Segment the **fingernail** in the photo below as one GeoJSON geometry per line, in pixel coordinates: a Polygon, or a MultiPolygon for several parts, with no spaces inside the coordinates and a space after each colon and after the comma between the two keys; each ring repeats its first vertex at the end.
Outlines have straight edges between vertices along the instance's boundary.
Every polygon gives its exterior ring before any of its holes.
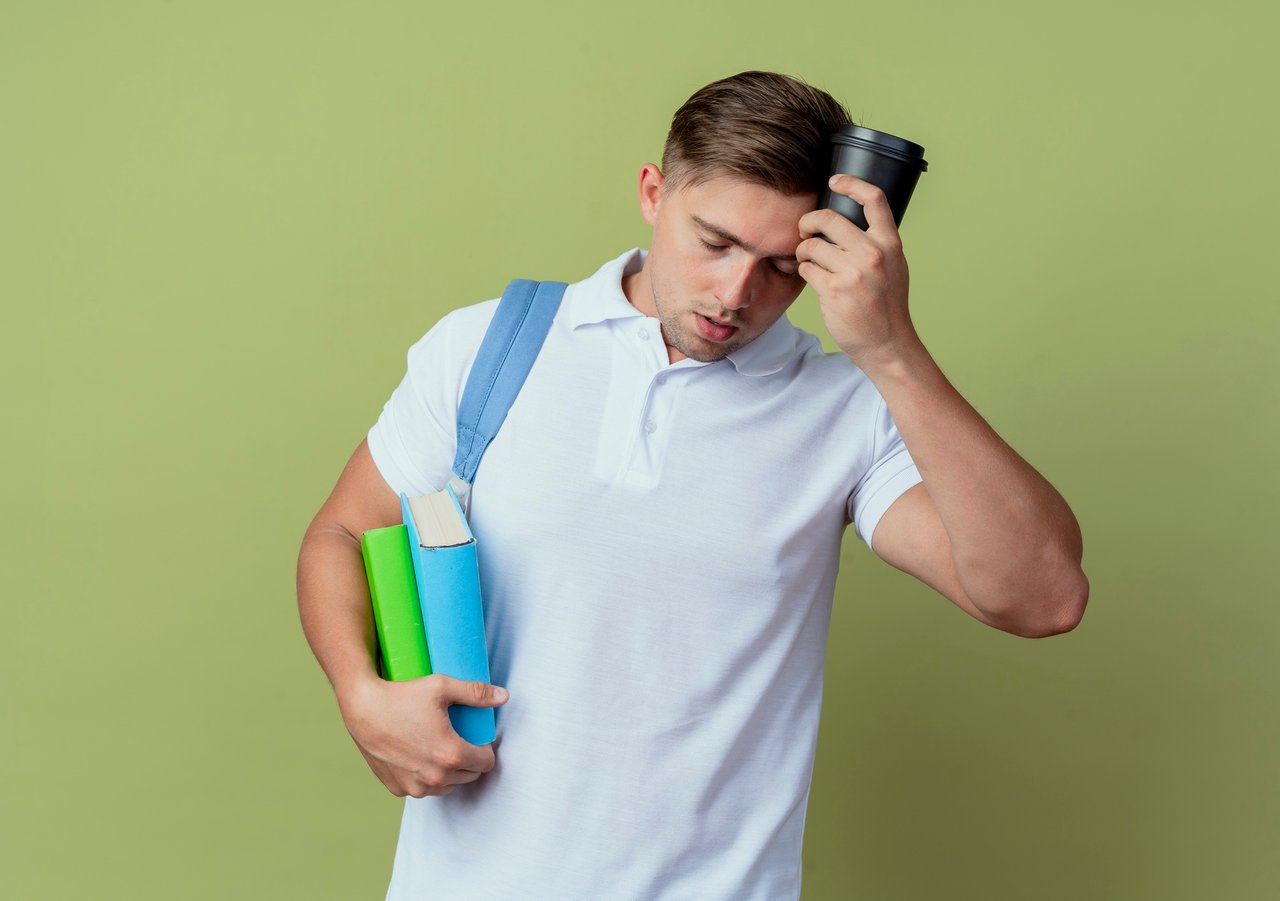
{"type": "Polygon", "coordinates": [[[828,182],[829,186],[834,186],[839,177],[839,174],[835,174],[830,177],[828,182]]]}
{"type": "Polygon", "coordinates": [[[507,700],[509,696],[508,691],[504,688],[494,686],[494,697],[496,701],[503,702],[507,700]]]}

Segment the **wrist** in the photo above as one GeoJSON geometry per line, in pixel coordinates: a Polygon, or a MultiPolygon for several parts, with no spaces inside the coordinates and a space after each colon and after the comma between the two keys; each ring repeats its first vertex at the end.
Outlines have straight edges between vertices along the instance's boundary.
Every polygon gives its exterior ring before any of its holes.
{"type": "Polygon", "coordinates": [[[876,347],[862,351],[856,355],[846,351],[846,355],[874,382],[878,384],[883,380],[901,379],[913,371],[917,371],[923,362],[933,362],[931,357],[916,333],[912,329],[900,338],[888,341],[876,347]]]}
{"type": "Polygon", "coordinates": [[[335,695],[343,718],[349,724],[355,719],[359,719],[362,712],[377,694],[384,681],[371,669],[366,671],[351,674],[334,684],[335,695]]]}

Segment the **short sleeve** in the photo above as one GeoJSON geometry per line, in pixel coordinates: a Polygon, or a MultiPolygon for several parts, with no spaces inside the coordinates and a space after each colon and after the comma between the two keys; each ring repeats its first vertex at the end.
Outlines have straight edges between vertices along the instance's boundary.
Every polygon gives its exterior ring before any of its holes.
{"type": "Polygon", "coordinates": [[[869,468],[856,485],[849,499],[848,514],[858,535],[870,548],[875,528],[882,516],[905,491],[923,481],[901,438],[883,397],[879,397],[872,420],[870,443],[873,449],[869,468]]]}
{"type": "Polygon", "coordinates": [[[368,434],[368,448],[376,466],[393,491],[414,496],[441,490],[449,479],[456,448],[456,412],[477,348],[496,306],[496,300],[458,310],[445,316],[408,350],[406,372],[368,434]]]}

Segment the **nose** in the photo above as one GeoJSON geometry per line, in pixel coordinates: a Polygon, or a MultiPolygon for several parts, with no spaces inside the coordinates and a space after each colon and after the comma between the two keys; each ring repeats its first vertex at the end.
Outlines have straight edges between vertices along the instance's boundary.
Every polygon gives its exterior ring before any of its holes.
{"type": "Polygon", "coordinates": [[[748,258],[733,267],[726,273],[719,290],[717,297],[720,302],[726,309],[735,310],[748,306],[752,298],[752,276],[754,269],[755,261],[748,258]]]}

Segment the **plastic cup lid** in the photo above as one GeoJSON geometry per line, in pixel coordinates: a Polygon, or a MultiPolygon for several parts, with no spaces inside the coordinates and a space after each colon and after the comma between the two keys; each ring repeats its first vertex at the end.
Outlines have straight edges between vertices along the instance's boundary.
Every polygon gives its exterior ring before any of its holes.
{"type": "Polygon", "coordinates": [[[927,170],[927,163],[923,158],[924,148],[920,145],[896,136],[858,125],[845,125],[838,128],[829,139],[833,143],[859,147],[897,159],[917,166],[923,171],[927,170]]]}

